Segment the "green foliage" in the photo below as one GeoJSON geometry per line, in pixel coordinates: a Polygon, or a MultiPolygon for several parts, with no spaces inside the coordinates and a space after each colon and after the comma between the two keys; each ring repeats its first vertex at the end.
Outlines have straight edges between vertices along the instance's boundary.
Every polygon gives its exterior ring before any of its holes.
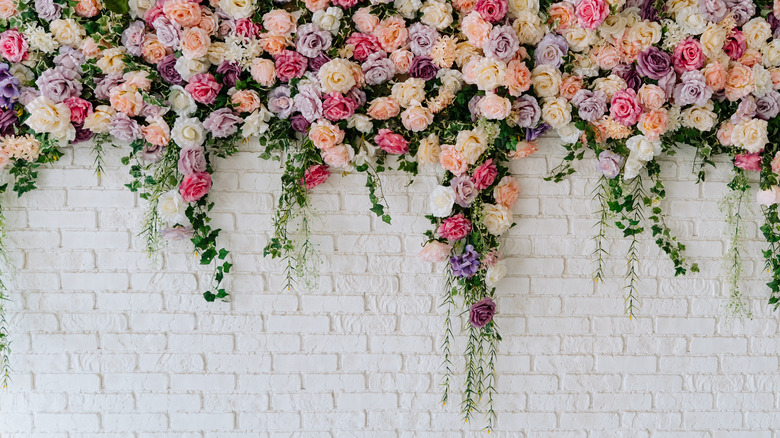
{"type": "Polygon", "coordinates": [[[129,12],[128,0],[103,0],[104,6],[109,10],[115,13],[120,14],[125,14],[129,12]]]}
{"type": "Polygon", "coordinates": [[[729,248],[724,259],[724,271],[727,276],[729,291],[729,297],[725,307],[727,316],[732,318],[746,316],[752,319],[752,314],[739,289],[739,283],[742,273],[742,259],[741,252],[743,248],[744,231],[742,216],[743,204],[748,203],[748,193],[750,186],[747,176],[742,169],[734,168],[734,177],[728,185],[731,190],[721,201],[720,207],[726,218],[726,223],[730,230],[729,243],[729,248]]]}

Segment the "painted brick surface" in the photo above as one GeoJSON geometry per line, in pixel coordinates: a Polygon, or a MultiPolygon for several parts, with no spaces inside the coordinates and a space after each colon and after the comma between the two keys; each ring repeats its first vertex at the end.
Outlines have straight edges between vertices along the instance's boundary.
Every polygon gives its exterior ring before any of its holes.
{"type": "MultiPolygon", "coordinates": [[[[214,222],[225,230],[221,240],[233,253],[235,273],[229,277],[232,302],[208,304],[200,296],[210,271],[199,266],[187,242],[173,242],[156,262],[147,258],[137,234],[144,203],[122,187],[130,179],[119,165],[120,149],[108,150],[106,176],[92,176],[90,149],[69,150],[55,169],[41,169],[41,189],[20,199],[6,197],[10,251],[18,270],[8,308],[13,342],[13,383],[0,397],[0,437],[386,437],[461,437],[479,435],[480,421],[465,425],[458,420],[457,397],[445,407],[439,401],[440,268],[423,264],[415,258],[426,226],[427,192],[436,182],[435,174],[419,175],[408,188],[406,175],[390,174],[382,178],[394,224],[386,225],[370,214],[362,177],[336,175],[312,194],[321,219],[314,224],[315,240],[320,244],[323,272],[316,285],[281,291],[282,265],[261,256],[271,229],[272,207],[279,192],[279,165],[260,160],[256,149],[216,162],[214,222]]],[[[499,323],[503,337],[498,364],[498,437],[780,437],[780,340],[777,317],[766,306],[758,210],[752,207],[746,232],[743,291],[755,315],[752,320],[729,320],[722,311],[727,298],[720,257],[729,249],[718,202],[727,189],[728,171],[712,170],[706,183],[694,185],[691,151],[680,152],[675,162],[664,162],[671,225],[703,272],[684,278],[671,277],[671,266],[647,236],[643,236],[639,316],[630,321],[623,314],[623,241],[611,239],[606,282],[591,281],[595,205],[589,198],[598,178],[588,162],[579,166],[580,172],[561,185],[541,180],[562,158],[562,149],[549,139],[536,155],[512,165],[524,191],[515,209],[517,224],[505,238],[510,272],[498,291],[499,323]]]]}

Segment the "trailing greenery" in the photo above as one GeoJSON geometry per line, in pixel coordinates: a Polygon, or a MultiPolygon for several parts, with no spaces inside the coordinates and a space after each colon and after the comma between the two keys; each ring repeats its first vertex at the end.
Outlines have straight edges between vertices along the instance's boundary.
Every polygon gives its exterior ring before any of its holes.
{"type": "Polygon", "coordinates": [[[743,207],[748,201],[748,193],[750,186],[746,173],[741,169],[735,167],[733,180],[728,184],[730,191],[721,201],[720,207],[726,218],[726,223],[729,230],[729,248],[724,258],[724,271],[727,277],[728,293],[728,300],[725,306],[725,310],[728,317],[745,317],[752,318],[752,314],[742,295],[739,285],[742,274],[742,255],[744,235],[743,207]]]}

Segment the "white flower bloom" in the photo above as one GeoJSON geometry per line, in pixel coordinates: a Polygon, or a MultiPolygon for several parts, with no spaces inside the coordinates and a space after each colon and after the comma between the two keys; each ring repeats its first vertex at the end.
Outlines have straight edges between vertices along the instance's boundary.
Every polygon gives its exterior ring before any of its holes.
{"type": "Polygon", "coordinates": [[[630,180],[636,177],[643,168],[644,164],[641,160],[637,159],[633,154],[628,157],[624,166],[624,180],[630,180]]]}
{"type": "Polygon", "coordinates": [[[506,274],[507,270],[506,266],[503,260],[496,263],[492,266],[487,269],[486,274],[486,283],[488,287],[493,288],[497,286],[499,282],[503,279],[506,274]]]}
{"type": "Polygon", "coordinates": [[[266,122],[271,119],[265,114],[270,114],[264,107],[255,111],[244,119],[244,123],[241,129],[241,134],[243,138],[258,137],[263,134],[269,129],[269,124],[266,122]]]}
{"type": "Polygon", "coordinates": [[[661,140],[651,141],[643,135],[636,135],[626,140],[626,146],[631,152],[630,156],[632,156],[636,159],[644,161],[650,161],[657,155],[661,153],[662,149],[661,140]]]}
{"type": "Polygon", "coordinates": [[[188,59],[182,56],[178,58],[175,64],[175,70],[179,73],[183,80],[188,81],[193,76],[197,74],[208,72],[210,65],[206,58],[196,59],[188,59]]]}
{"type": "Polygon", "coordinates": [[[565,144],[572,144],[576,143],[579,139],[582,131],[578,129],[574,123],[570,123],[556,130],[558,135],[565,144]]]}
{"type": "Polygon", "coordinates": [[[190,94],[182,87],[178,85],[174,85],[170,87],[167,101],[170,106],[170,108],[180,116],[187,116],[193,113],[197,110],[197,104],[190,94]]]}
{"type": "Polygon", "coordinates": [[[159,217],[165,222],[172,225],[179,224],[184,225],[188,225],[189,221],[186,217],[187,204],[183,199],[180,193],[175,189],[172,190],[161,195],[158,199],[158,204],[157,208],[159,217]]]}
{"type": "Polygon", "coordinates": [[[357,113],[348,119],[348,128],[353,128],[357,130],[362,133],[369,133],[373,129],[373,125],[370,118],[366,115],[357,113]]]}
{"type": "Polygon", "coordinates": [[[242,19],[251,17],[254,11],[257,2],[253,0],[219,0],[219,7],[233,19],[242,19]]]}
{"type": "Polygon", "coordinates": [[[492,204],[485,203],[482,208],[482,216],[484,224],[488,233],[498,236],[506,232],[511,226],[513,222],[513,214],[508,208],[502,205],[492,204]]]}
{"type": "Polygon", "coordinates": [[[196,118],[182,117],[178,117],[174,123],[171,133],[171,139],[182,148],[193,148],[202,146],[206,138],[206,133],[201,121],[196,118]]]}
{"type": "Polygon", "coordinates": [[[450,186],[437,186],[431,193],[429,203],[430,201],[431,214],[435,217],[446,217],[451,214],[455,199],[455,192],[450,186]]]}
{"type": "Polygon", "coordinates": [[[330,7],[325,10],[319,10],[315,12],[312,17],[312,22],[320,28],[320,29],[331,32],[333,35],[337,34],[341,24],[340,20],[343,18],[343,9],[336,7],[330,7]]]}

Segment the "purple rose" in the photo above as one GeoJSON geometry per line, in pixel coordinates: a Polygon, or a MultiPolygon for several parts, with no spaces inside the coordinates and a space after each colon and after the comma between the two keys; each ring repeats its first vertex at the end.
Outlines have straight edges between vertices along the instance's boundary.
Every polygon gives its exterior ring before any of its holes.
{"type": "Polygon", "coordinates": [[[144,136],[141,128],[137,122],[123,113],[118,113],[113,116],[109,126],[109,133],[116,138],[122,141],[131,142],[144,136]]]}
{"type": "Polygon", "coordinates": [[[191,239],[194,234],[194,229],[190,226],[185,227],[181,226],[174,226],[176,227],[166,228],[161,230],[160,235],[164,238],[168,240],[178,241],[181,240],[191,239]]]}
{"type": "Polygon", "coordinates": [[[572,100],[572,102],[577,109],[579,117],[588,122],[593,122],[599,119],[605,114],[607,109],[606,94],[602,91],[592,91],[583,89],[578,91],[572,100]]]}
{"type": "Polygon", "coordinates": [[[313,72],[318,72],[321,67],[325,64],[330,61],[329,57],[323,53],[322,53],[317,56],[309,59],[308,64],[308,69],[313,72]]]}
{"type": "Polygon", "coordinates": [[[143,21],[136,21],[132,23],[123,31],[121,39],[122,44],[127,50],[127,52],[134,56],[139,57],[142,55],[143,44],[145,39],[145,25],[143,21]]]}
{"type": "Polygon", "coordinates": [[[534,52],[534,56],[537,64],[542,65],[550,65],[556,68],[560,68],[563,63],[563,56],[568,52],[568,44],[565,39],[561,36],[550,33],[547,33],[537,46],[534,52]]]}
{"type": "Polygon", "coordinates": [[[777,116],[780,111],[780,93],[772,89],[768,94],[756,99],[756,116],[764,120],[769,120],[777,116]]]}
{"type": "Polygon", "coordinates": [[[275,114],[279,119],[285,119],[290,116],[290,115],[294,109],[294,105],[293,101],[290,97],[291,92],[288,86],[283,85],[275,88],[268,93],[268,107],[269,111],[275,114]]]}
{"type": "Polygon", "coordinates": [[[536,126],[541,116],[541,110],[536,99],[532,95],[525,94],[516,99],[513,106],[518,115],[517,126],[524,128],[530,128],[536,126]]]}
{"type": "Polygon", "coordinates": [[[720,22],[725,16],[728,11],[725,2],[722,0],[699,0],[699,13],[708,21],[716,23],[720,22]]]}
{"type": "Polygon", "coordinates": [[[433,27],[420,23],[416,23],[408,28],[409,33],[410,49],[415,56],[428,56],[430,53],[434,45],[440,38],[438,31],[433,27]]]}
{"type": "Polygon", "coordinates": [[[739,122],[752,119],[756,116],[757,108],[757,104],[755,99],[752,95],[748,95],[739,102],[737,109],[731,117],[730,120],[733,124],[741,123],[739,122]]]}
{"type": "Polygon", "coordinates": [[[640,53],[637,59],[637,72],[641,75],[651,79],[658,80],[667,75],[672,71],[672,64],[670,55],[662,51],[656,47],[653,46],[640,53]]]}
{"type": "Polygon", "coordinates": [[[301,114],[296,114],[290,118],[290,123],[293,130],[300,133],[306,133],[311,123],[301,114]]]}
{"type": "Polygon", "coordinates": [[[452,272],[454,276],[462,278],[472,278],[478,271],[480,266],[480,262],[479,260],[480,254],[475,251],[473,245],[470,244],[466,246],[464,253],[459,255],[450,257],[450,263],[452,272]]]}
{"type": "Polygon", "coordinates": [[[386,55],[385,51],[379,51],[369,55],[365,62],[361,65],[364,75],[366,83],[370,85],[377,85],[392,79],[395,73],[395,66],[391,60],[386,55]]]}
{"type": "Polygon", "coordinates": [[[771,30],[772,30],[774,34],[779,28],[780,30],[780,19],[777,18],[774,14],[775,13],[771,13],[767,15],[766,19],[767,21],[770,25],[771,30]]]}
{"type": "Polygon", "coordinates": [[[483,48],[485,55],[491,57],[507,62],[512,59],[519,48],[519,41],[517,35],[512,27],[508,25],[494,26],[489,35],[488,39],[483,48]]]}
{"type": "Polygon", "coordinates": [[[640,17],[645,20],[656,22],[660,22],[660,16],[655,6],[656,2],[655,0],[643,0],[640,10],[640,17]]]}
{"type": "Polygon", "coordinates": [[[525,139],[528,141],[532,141],[538,138],[546,132],[552,127],[544,122],[538,126],[534,128],[526,128],[526,134],[525,139]]]}
{"type": "Polygon", "coordinates": [[[751,0],[726,0],[726,7],[731,13],[736,22],[737,27],[741,27],[755,15],[756,10],[755,3],[751,0]]]}
{"type": "Polygon", "coordinates": [[[140,117],[149,118],[160,117],[164,115],[169,111],[169,107],[165,107],[146,103],[142,108],[139,114],[140,117]]]}
{"type": "Polygon", "coordinates": [[[330,48],[332,43],[332,33],[321,30],[314,24],[308,23],[297,27],[297,36],[295,40],[296,48],[297,52],[309,58],[314,58],[330,48]]]}
{"type": "Polygon", "coordinates": [[[102,78],[104,79],[99,80],[95,88],[95,96],[100,100],[108,101],[110,97],[109,94],[111,89],[119,85],[122,80],[122,74],[118,73],[112,73],[102,78]]]}
{"type": "Polygon", "coordinates": [[[7,110],[0,110],[0,135],[4,136],[13,135],[15,127],[18,121],[17,112],[11,108],[7,110]]]}
{"type": "Polygon", "coordinates": [[[216,73],[222,75],[222,82],[225,86],[230,87],[234,87],[237,81],[240,80],[241,70],[240,64],[225,60],[217,67],[216,73]]]}
{"type": "Polygon", "coordinates": [[[40,97],[40,92],[33,87],[26,87],[22,86],[20,90],[20,94],[18,99],[18,103],[25,106],[31,102],[38,97],[40,97]]]}
{"type": "Polygon", "coordinates": [[[183,79],[175,67],[177,59],[175,54],[170,54],[157,64],[157,69],[163,80],[170,84],[175,85],[179,85],[183,83],[183,79]]]}
{"type": "Polygon", "coordinates": [[[413,58],[410,69],[410,75],[415,78],[420,78],[426,81],[433,80],[436,76],[439,68],[435,65],[430,57],[417,56],[413,58]]]}
{"type": "Polygon", "coordinates": [[[642,85],[642,81],[633,65],[625,64],[617,64],[612,70],[612,72],[621,78],[626,82],[628,88],[638,91],[639,87],[642,85]]]}
{"type": "Polygon", "coordinates": [[[154,20],[153,27],[155,28],[158,41],[167,47],[175,50],[179,49],[181,38],[181,28],[177,24],[173,23],[163,16],[160,16],[154,20]]]}
{"type": "Polygon", "coordinates": [[[625,157],[608,150],[604,150],[599,154],[597,163],[596,164],[596,169],[608,179],[614,179],[620,172],[625,160],[625,157]]]}
{"type": "Polygon", "coordinates": [[[60,18],[61,12],[61,6],[53,2],[53,0],[35,0],[35,9],[38,16],[42,19],[46,21],[52,21],[60,18]]]}
{"type": "Polygon", "coordinates": [[[469,321],[474,327],[481,328],[491,322],[494,316],[496,308],[495,302],[489,297],[485,297],[471,306],[470,310],[469,321]]]}
{"type": "Polygon", "coordinates": [[[482,95],[475,95],[468,101],[468,108],[470,112],[471,117],[471,121],[476,121],[480,116],[480,112],[478,106],[479,101],[485,96],[482,95]]]}
{"type": "Polygon", "coordinates": [[[11,108],[21,95],[21,84],[19,80],[10,73],[8,64],[0,63],[0,107],[5,108],[11,108]]]}
{"type": "Polygon", "coordinates": [[[672,96],[673,94],[674,87],[676,83],[677,77],[675,71],[670,71],[668,74],[659,79],[657,85],[662,88],[666,96],[672,96]]]}
{"type": "Polygon", "coordinates": [[[450,182],[450,185],[453,189],[455,193],[455,203],[463,208],[467,208],[471,205],[478,195],[480,191],[476,188],[472,179],[466,174],[454,177],[450,182]]]}
{"type": "Polygon", "coordinates": [[[35,82],[42,95],[59,104],[66,99],[72,97],[80,97],[82,89],[81,78],[79,74],[73,70],[58,66],[45,71],[41,75],[35,82]]]}
{"type": "Polygon", "coordinates": [[[214,138],[222,138],[227,137],[237,132],[239,123],[240,123],[244,120],[228,108],[223,108],[213,112],[207,116],[203,123],[204,128],[210,132],[214,138]]]}
{"type": "Polygon", "coordinates": [[[705,105],[712,95],[712,89],[706,85],[705,79],[703,74],[697,70],[692,70],[682,74],[680,83],[675,86],[673,96],[676,105],[682,106],[690,104],[701,106],[705,105]]]}
{"type": "Polygon", "coordinates": [[[76,132],[74,140],[73,139],[72,144],[76,144],[84,142],[90,140],[95,136],[94,132],[88,129],[83,128],[83,124],[74,124],[75,130],[76,132]]]}
{"type": "Polygon", "coordinates": [[[61,46],[58,54],[53,60],[54,64],[74,71],[81,74],[81,67],[86,61],[86,59],[82,52],[69,46],[61,46]]]}
{"type": "Polygon", "coordinates": [[[322,111],[323,109],[320,91],[313,85],[304,85],[299,88],[297,95],[293,98],[295,109],[300,112],[302,117],[309,122],[313,122],[322,117],[322,111]]]}
{"type": "Polygon", "coordinates": [[[203,147],[188,148],[190,147],[181,149],[178,164],[178,171],[183,175],[189,175],[195,173],[205,172],[206,170],[207,164],[205,156],[205,151],[203,147]]]}
{"type": "Polygon", "coordinates": [[[352,87],[345,95],[346,98],[350,98],[356,102],[356,109],[362,107],[367,101],[367,97],[366,93],[357,87],[352,87]]]}
{"type": "Polygon", "coordinates": [[[150,163],[156,163],[160,161],[165,151],[165,146],[158,145],[154,145],[149,143],[145,143],[141,152],[141,158],[146,161],[150,163]]]}

